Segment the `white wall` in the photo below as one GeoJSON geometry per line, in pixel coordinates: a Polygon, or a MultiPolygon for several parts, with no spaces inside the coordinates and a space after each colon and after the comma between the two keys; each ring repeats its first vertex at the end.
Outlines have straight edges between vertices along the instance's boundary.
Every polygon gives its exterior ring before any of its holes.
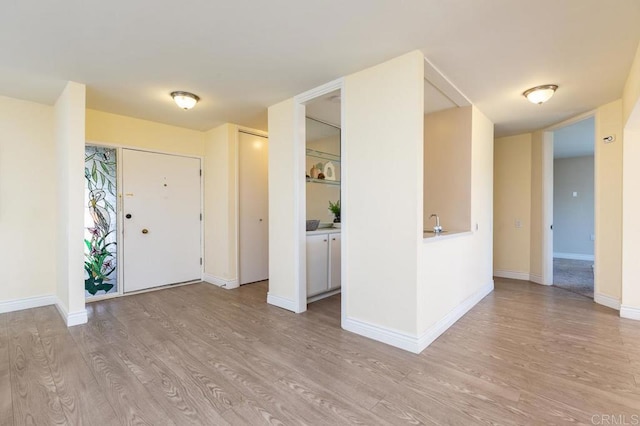
{"type": "Polygon", "coordinates": [[[343,327],[354,330],[353,325],[370,325],[415,337],[417,325],[416,287],[419,274],[419,249],[422,242],[423,190],[423,115],[424,58],[421,52],[415,51],[379,65],[345,77],[343,139],[343,231],[348,243],[342,247],[344,272],[343,277],[347,289],[343,327]]]}
{"type": "Polygon", "coordinates": [[[594,234],[594,156],[575,157],[554,159],[553,224],[553,245],[554,257],[560,257],[571,258],[572,255],[593,256],[594,252],[594,244],[590,236],[594,234]],[[578,196],[573,196],[574,191],[578,196]]]}
{"type": "Polygon", "coordinates": [[[59,213],[57,223],[57,288],[58,306],[68,325],[82,324],[86,322],[84,279],[84,248],[83,244],[84,222],[85,107],[85,85],[73,82],[69,82],[54,105],[55,123],[55,134],[59,213]]]}
{"type": "Polygon", "coordinates": [[[422,265],[418,288],[418,332],[420,348],[425,347],[468,310],[493,289],[492,271],[493,231],[493,125],[476,107],[472,107],[471,196],[471,208],[472,232],[436,241],[425,239],[421,247],[420,260],[422,265]]]}
{"type": "Polygon", "coordinates": [[[470,211],[471,187],[471,107],[463,107],[444,110],[425,115],[424,124],[424,220],[423,229],[432,229],[435,224],[435,218],[428,218],[433,213],[440,215],[440,223],[444,230],[453,231],[469,231],[471,227],[470,211]]]}
{"type": "Polygon", "coordinates": [[[56,291],[57,262],[56,251],[56,234],[58,211],[55,140],[54,135],[54,112],[51,106],[4,97],[0,97],[0,269],[2,273],[2,284],[0,288],[0,314],[4,302],[34,297],[53,295],[56,291]]]}

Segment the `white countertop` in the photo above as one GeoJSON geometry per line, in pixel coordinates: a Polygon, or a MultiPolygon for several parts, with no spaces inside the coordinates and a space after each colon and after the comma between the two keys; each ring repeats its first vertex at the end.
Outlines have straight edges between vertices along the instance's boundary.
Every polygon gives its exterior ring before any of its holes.
{"type": "Polygon", "coordinates": [[[308,231],[307,230],[306,235],[312,235],[331,234],[340,233],[342,229],[338,228],[334,228],[332,227],[330,228],[320,228],[314,231],[308,231]]]}
{"type": "Polygon", "coordinates": [[[460,237],[474,234],[470,231],[447,231],[439,234],[427,232],[423,232],[423,242],[427,243],[428,242],[434,242],[449,239],[460,237]]]}

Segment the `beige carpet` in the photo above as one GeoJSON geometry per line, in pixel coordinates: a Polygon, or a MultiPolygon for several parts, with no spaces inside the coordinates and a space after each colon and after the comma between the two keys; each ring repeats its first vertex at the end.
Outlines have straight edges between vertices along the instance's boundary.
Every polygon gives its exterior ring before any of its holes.
{"type": "Polygon", "coordinates": [[[560,288],[580,294],[586,297],[593,298],[594,294],[594,290],[593,261],[575,260],[554,258],[553,265],[554,285],[560,288]]]}

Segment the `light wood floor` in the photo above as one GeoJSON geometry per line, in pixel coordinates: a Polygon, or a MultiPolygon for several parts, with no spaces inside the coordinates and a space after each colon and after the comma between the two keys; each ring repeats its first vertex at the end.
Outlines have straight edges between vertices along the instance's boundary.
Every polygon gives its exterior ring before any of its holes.
{"type": "Polygon", "coordinates": [[[306,314],[296,315],[265,304],[266,282],[228,291],[203,283],[88,304],[89,324],[67,329],[53,306],[0,315],[0,425],[41,424],[103,425],[120,424],[299,424],[322,425],[349,424],[561,424],[565,423],[592,424],[592,415],[609,414],[640,415],[640,323],[619,318],[616,313],[569,291],[498,279],[495,290],[420,355],[414,355],[340,330],[340,296],[313,303],[306,314]]]}

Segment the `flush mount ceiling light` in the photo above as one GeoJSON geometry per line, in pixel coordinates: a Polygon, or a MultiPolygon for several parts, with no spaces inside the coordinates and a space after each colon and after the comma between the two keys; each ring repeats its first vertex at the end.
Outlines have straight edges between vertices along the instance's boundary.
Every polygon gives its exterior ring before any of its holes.
{"type": "Polygon", "coordinates": [[[522,94],[532,103],[537,104],[541,104],[549,100],[553,95],[558,88],[558,86],[553,84],[543,85],[534,87],[527,90],[522,94]]]}
{"type": "Polygon", "coordinates": [[[181,91],[175,91],[170,94],[173,99],[178,106],[183,109],[186,110],[193,108],[200,99],[198,96],[189,92],[181,91]]]}

